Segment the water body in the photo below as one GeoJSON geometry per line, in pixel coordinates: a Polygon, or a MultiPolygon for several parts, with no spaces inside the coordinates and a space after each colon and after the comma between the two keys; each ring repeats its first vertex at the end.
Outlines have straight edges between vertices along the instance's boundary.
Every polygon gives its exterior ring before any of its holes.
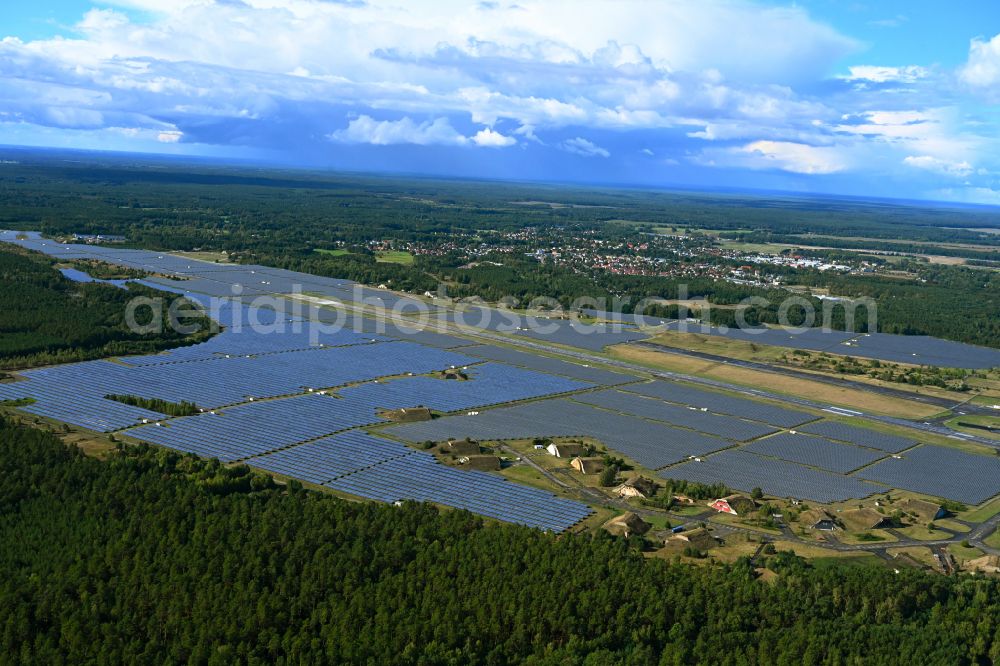
{"type": "Polygon", "coordinates": [[[94,278],[87,273],[74,268],[63,268],[59,269],[63,276],[75,282],[82,283],[102,283],[112,285],[122,289],[126,289],[128,284],[132,280],[107,280],[94,278]]]}

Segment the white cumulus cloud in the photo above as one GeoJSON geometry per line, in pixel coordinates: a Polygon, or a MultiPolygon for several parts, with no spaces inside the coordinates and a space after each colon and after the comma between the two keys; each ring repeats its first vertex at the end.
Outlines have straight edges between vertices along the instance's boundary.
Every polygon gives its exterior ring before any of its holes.
{"type": "Polygon", "coordinates": [[[582,137],[577,137],[561,142],[559,146],[561,150],[586,157],[592,157],[597,156],[605,158],[610,157],[610,152],[607,150],[582,137]]]}
{"type": "Polygon", "coordinates": [[[489,128],[484,128],[475,134],[472,138],[472,142],[479,146],[488,147],[506,147],[516,144],[516,139],[512,137],[504,135],[489,128]]]}
{"type": "Polygon", "coordinates": [[[972,174],[974,170],[973,166],[966,161],[956,162],[941,159],[927,155],[921,155],[919,156],[908,156],[904,158],[903,163],[909,166],[948,176],[962,177],[966,177],[972,174]]]}
{"type": "Polygon", "coordinates": [[[165,131],[157,134],[157,141],[164,143],[178,143],[183,137],[183,132],[177,131],[165,131]]]}
{"type": "Polygon", "coordinates": [[[367,115],[362,115],[351,120],[346,128],[332,132],[326,137],[335,142],[360,144],[383,145],[411,144],[420,145],[453,145],[457,146],[472,145],[483,147],[506,147],[516,143],[516,139],[504,135],[489,128],[484,128],[471,137],[467,137],[455,129],[445,116],[419,123],[406,116],[397,120],[377,120],[367,115]]]}
{"type": "Polygon", "coordinates": [[[980,88],[997,87],[1000,83],[1000,33],[988,41],[978,38],[972,39],[967,63],[960,69],[960,78],[969,85],[980,88]]]}
{"type": "Polygon", "coordinates": [[[349,122],[347,128],[333,132],[327,137],[334,141],[345,143],[361,143],[377,145],[409,144],[424,145],[460,145],[465,143],[466,138],[453,128],[447,118],[442,117],[429,121],[418,123],[407,117],[396,120],[385,120],[379,121],[367,115],[362,115],[349,122]]]}
{"type": "Polygon", "coordinates": [[[750,143],[738,149],[740,153],[750,157],[751,161],[746,164],[752,168],[773,168],[800,174],[829,174],[843,171],[848,165],[836,148],[819,146],[790,142],[768,141],[764,140],[750,143]]]}
{"type": "Polygon", "coordinates": [[[886,83],[890,82],[913,83],[929,76],[929,70],[923,67],[914,65],[901,67],[885,66],[872,66],[865,65],[849,67],[849,75],[841,77],[850,81],[867,81],[875,83],[886,83]]]}

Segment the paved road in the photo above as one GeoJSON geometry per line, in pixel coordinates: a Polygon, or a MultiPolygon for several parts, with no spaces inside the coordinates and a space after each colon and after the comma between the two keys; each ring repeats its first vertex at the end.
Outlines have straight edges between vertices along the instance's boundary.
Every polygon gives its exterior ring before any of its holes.
{"type": "Polygon", "coordinates": [[[967,404],[965,400],[956,403],[954,400],[937,396],[922,395],[896,388],[877,386],[845,378],[806,372],[793,368],[758,362],[742,360],[703,352],[682,349],[641,341],[629,343],[633,346],[646,348],[662,353],[672,354],[696,358],[711,362],[778,374],[855,390],[861,390],[897,398],[925,403],[948,411],[961,405],[968,414],[980,413],[993,415],[996,411],[973,404],[967,404]]]}
{"type": "Polygon", "coordinates": [[[511,338],[487,332],[462,329],[454,332],[499,343],[518,346],[548,353],[555,353],[589,364],[600,364],[671,380],[680,380],[709,387],[790,404],[794,404],[811,409],[837,413],[841,415],[893,425],[911,428],[955,439],[973,442],[1000,449],[1000,442],[986,438],[957,432],[945,426],[929,422],[922,422],[849,410],[799,397],[791,396],[681,373],[651,369],[644,366],[587,352],[554,347],[521,339],[512,340],[511,338]]]}

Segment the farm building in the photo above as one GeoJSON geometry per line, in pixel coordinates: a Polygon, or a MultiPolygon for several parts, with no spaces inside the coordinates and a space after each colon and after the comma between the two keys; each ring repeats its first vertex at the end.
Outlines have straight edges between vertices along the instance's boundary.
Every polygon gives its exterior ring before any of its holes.
{"type": "Polygon", "coordinates": [[[550,455],[561,458],[569,458],[581,456],[585,454],[586,450],[584,446],[580,444],[568,443],[551,443],[545,449],[550,455]]]}
{"type": "Polygon", "coordinates": [[[388,420],[401,423],[427,421],[433,418],[431,410],[425,407],[413,407],[409,408],[403,408],[392,410],[383,410],[380,415],[384,418],[388,420]]]}
{"type": "Polygon", "coordinates": [[[680,532],[672,536],[671,539],[676,541],[685,542],[702,551],[706,551],[719,545],[718,540],[706,529],[702,528],[698,528],[690,531],[680,532]]]}
{"type": "Polygon", "coordinates": [[[737,494],[717,499],[709,503],[710,507],[721,513],[725,513],[733,515],[744,515],[751,512],[756,508],[756,504],[751,498],[737,494]]]}
{"type": "Polygon", "coordinates": [[[945,516],[947,512],[939,505],[928,501],[912,498],[900,501],[893,507],[906,514],[914,516],[921,522],[929,522],[945,516]]]}
{"type": "Polygon", "coordinates": [[[478,443],[468,439],[463,440],[450,440],[444,447],[445,452],[458,456],[467,456],[480,454],[480,448],[478,443]]]}
{"type": "Polygon", "coordinates": [[[645,534],[649,530],[651,526],[635,513],[631,512],[627,512],[608,521],[603,525],[603,529],[614,535],[628,537],[645,534]]]}
{"type": "Polygon", "coordinates": [[[615,489],[616,494],[620,497],[624,498],[633,497],[647,498],[651,497],[655,494],[659,487],[653,480],[638,476],[626,481],[615,489]]]}
{"type": "Polygon", "coordinates": [[[799,523],[804,527],[810,529],[826,531],[833,531],[839,527],[834,516],[827,511],[822,509],[810,509],[799,514],[799,523]]]}
{"type": "Polygon", "coordinates": [[[573,469],[584,475],[600,473],[604,468],[603,459],[598,457],[585,457],[576,456],[570,463],[573,469]]]}
{"type": "Polygon", "coordinates": [[[465,467],[482,471],[495,471],[501,469],[501,461],[497,456],[491,455],[471,455],[460,458],[458,462],[465,467]]]}
{"type": "Polygon", "coordinates": [[[860,508],[845,511],[840,515],[842,522],[846,525],[848,529],[857,531],[883,528],[892,526],[893,522],[892,518],[880,513],[874,509],[868,508],[860,508]]]}

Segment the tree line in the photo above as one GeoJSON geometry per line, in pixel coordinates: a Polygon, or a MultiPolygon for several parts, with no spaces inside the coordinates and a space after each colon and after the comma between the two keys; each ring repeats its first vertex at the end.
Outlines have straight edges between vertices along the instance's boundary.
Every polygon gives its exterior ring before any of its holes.
{"type": "MultiPolygon", "coordinates": [[[[200,315],[185,319],[182,323],[196,325],[197,332],[189,335],[177,332],[166,326],[161,331],[147,333],[131,330],[126,320],[126,308],[130,299],[140,296],[160,298],[161,318],[166,322],[171,303],[183,297],[136,284],[124,288],[102,283],[77,283],[63,276],[55,267],[52,258],[8,244],[0,244],[0,351],[0,368],[11,369],[116,356],[156,353],[169,348],[201,342],[214,334],[213,321],[200,315]]],[[[148,323],[155,314],[148,308],[136,310],[136,324],[148,323]]]]}

